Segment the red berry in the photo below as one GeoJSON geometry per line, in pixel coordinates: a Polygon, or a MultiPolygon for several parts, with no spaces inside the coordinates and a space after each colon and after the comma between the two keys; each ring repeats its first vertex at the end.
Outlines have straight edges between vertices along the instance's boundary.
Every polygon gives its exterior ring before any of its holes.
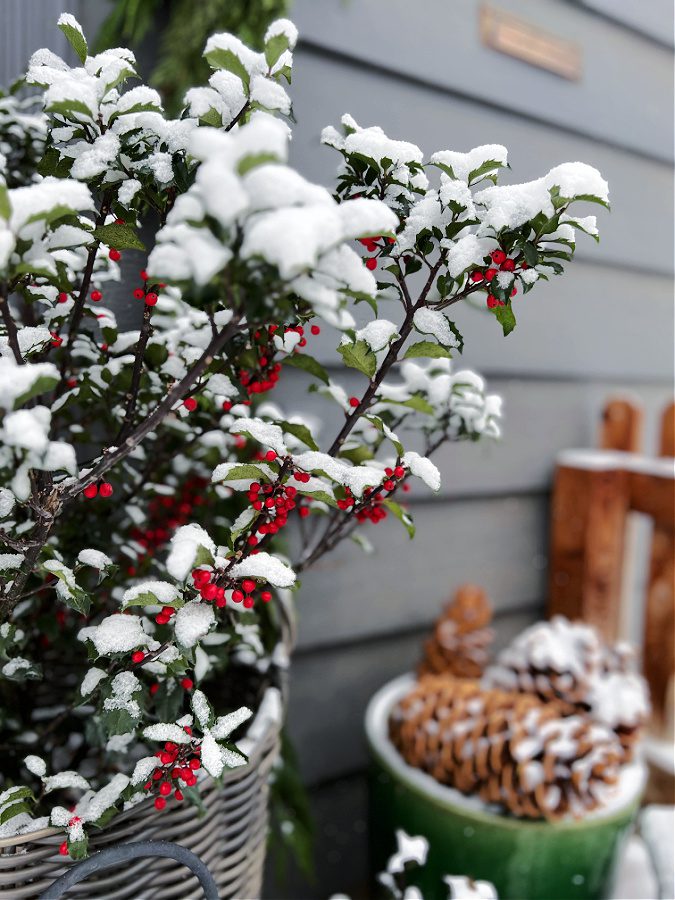
{"type": "Polygon", "coordinates": [[[59,303],[65,303],[67,302],[69,298],[68,294],[64,292],[60,292],[57,299],[59,303]]]}
{"type": "Polygon", "coordinates": [[[200,593],[203,599],[209,602],[215,600],[218,594],[218,588],[216,584],[212,583],[207,583],[201,588],[200,593]]]}
{"type": "Polygon", "coordinates": [[[189,412],[193,412],[197,407],[197,400],[193,397],[188,397],[183,401],[183,405],[189,412]]]}
{"type": "Polygon", "coordinates": [[[491,281],[495,276],[497,274],[497,270],[493,268],[489,268],[485,271],[484,276],[487,281],[491,281]]]}
{"type": "Polygon", "coordinates": [[[487,295],[487,306],[489,309],[493,309],[499,306],[499,302],[497,298],[492,295],[487,295]]]}
{"type": "Polygon", "coordinates": [[[94,483],[90,484],[84,488],[83,493],[89,500],[97,496],[98,492],[98,486],[94,483]]]}
{"type": "Polygon", "coordinates": [[[377,266],[377,260],[375,257],[371,257],[366,259],[366,267],[371,271],[375,270],[377,266]]]}
{"type": "Polygon", "coordinates": [[[507,258],[500,266],[501,270],[509,272],[513,272],[516,267],[514,259],[507,258]]]}
{"type": "Polygon", "coordinates": [[[163,782],[160,786],[159,791],[162,796],[168,796],[172,791],[172,785],[168,782],[163,782]]]}
{"type": "Polygon", "coordinates": [[[309,507],[303,506],[304,507],[300,507],[299,513],[302,518],[305,518],[310,515],[310,511],[309,507]]]}
{"type": "Polygon", "coordinates": [[[493,262],[497,265],[501,265],[505,261],[506,257],[506,254],[503,250],[499,249],[491,252],[490,256],[493,262]]]}
{"type": "Polygon", "coordinates": [[[201,763],[198,759],[194,758],[188,763],[190,769],[195,770],[199,769],[201,765],[201,763]]]}
{"type": "Polygon", "coordinates": [[[312,325],[310,329],[312,335],[317,335],[321,332],[320,326],[316,325],[312,325]]]}
{"type": "Polygon", "coordinates": [[[155,799],[154,805],[157,810],[163,810],[166,806],[166,802],[165,798],[160,796],[155,799]]]}
{"type": "Polygon", "coordinates": [[[174,795],[175,799],[179,802],[183,801],[184,797],[183,793],[179,790],[181,789],[176,789],[174,793],[174,795]]]}
{"type": "Polygon", "coordinates": [[[149,306],[153,306],[157,304],[158,296],[155,292],[149,292],[145,297],[145,304],[149,306]]]}
{"type": "Polygon", "coordinates": [[[141,662],[145,659],[145,652],[138,650],[133,652],[131,657],[133,664],[137,664],[141,662]]]}
{"type": "Polygon", "coordinates": [[[59,854],[64,856],[69,854],[67,841],[63,841],[65,842],[62,842],[59,848],[59,854]]]}
{"type": "Polygon", "coordinates": [[[145,296],[145,291],[141,288],[136,288],[133,292],[133,297],[138,300],[142,300],[145,296]]]}
{"type": "Polygon", "coordinates": [[[100,487],[99,491],[100,497],[107,498],[113,495],[113,486],[108,482],[103,482],[100,487]]]}
{"type": "Polygon", "coordinates": [[[252,608],[254,605],[254,600],[251,596],[247,596],[243,602],[243,606],[248,609],[252,608]]]}
{"type": "Polygon", "coordinates": [[[146,281],[148,280],[148,275],[146,271],[145,270],[141,270],[140,275],[141,280],[146,281]]]}
{"type": "Polygon", "coordinates": [[[155,683],[150,686],[149,691],[150,695],[153,696],[156,694],[160,687],[159,683],[155,683]]]}
{"type": "Polygon", "coordinates": [[[50,332],[51,338],[51,342],[50,340],[51,345],[57,348],[61,346],[63,342],[63,340],[58,334],[54,332],[50,332]]]}
{"type": "Polygon", "coordinates": [[[272,599],[272,593],[269,591],[262,591],[260,596],[262,601],[266,603],[271,601],[272,599]]]}
{"type": "Polygon", "coordinates": [[[405,474],[405,470],[404,468],[400,466],[396,466],[394,470],[394,474],[396,478],[402,478],[405,474]]]}
{"type": "Polygon", "coordinates": [[[358,407],[360,403],[359,399],[358,398],[353,396],[354,397],[349,398],[349,405],[354,408],[358,407]]]}
{"type": "Polygon", "coordinates": [[[97,302],[101,300],[103,295],[102,294],[99,290],[93,290],[91,293],[91,297],[92,301],[97,302]]]}
{"type": "Polygon", "coordinates": [[[386,480],[385,482],[384,480],[383,486],[385,490],[389,491],[393,490],[395,486],[394,482],[390,480],[386,480]]]}
{"type": "Polygon", "coordinates": [[[481,282],[484,278],[483,272],[479,270],[474,270],[470,276],[470,280],[475,283],[481,282]]]}
{"type": "Polygon", "coordinates": [[[232,403],[227,400],[222,403],[222,409],[227,412],[232,409],[232,403]]]}
{"type": "Polygon", "coordinates": [[[188,677],[184,677],[180,682],[181,686],[184,690],[191,690],[194,686],[193,680],[188,677]]]}
{"type": "Polygon", "coordinates": [[[256,586],[256,582],[251,579],[244,579],[242,583],[242,588],[246,593],[250,593],[255,590],[256,586]]]}
{"type": "Polygon", "coordinates": [[[270,462],[272,462],[276,460],[277,456],[276,452],[272,450],[270,450],[265,453],[265,459],[270,462]]]}
{"type": "Polygon", "coordinates": [[[242,591],[236,588],[232,593],[232,600],[237,603],[242,601],[244,599],[244,595],[242,591]]]}
{"type": "Polygon", "coordinates": [[[510,296],[512,297],[516,295],[517,293],[517,288],[518,287],[514,286],[511,291],[511,292],[510,296]]]}
{"type": "Polygon", "coordinates": [[[109,252],[109,257],[112,261],[116,262],[120,260],[121,258],[121,254],[119,250],[112,248],[109,252]]]}

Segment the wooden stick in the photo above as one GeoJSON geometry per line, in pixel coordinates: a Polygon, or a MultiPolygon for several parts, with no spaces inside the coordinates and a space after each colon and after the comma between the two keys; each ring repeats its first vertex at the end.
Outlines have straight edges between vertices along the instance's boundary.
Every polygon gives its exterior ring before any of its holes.
{"type": "Polygon", "coordinates": [[[608,461],[606,466],[602,464],[603,456],[594,457],[592,452],[579,454],[578,460],[563,458],[556,471],[552,506],[549,601],[549,615],[561,614],[573,619],[580,619],[595,626],[607,641],[615,640],[618,634],[623,551],[629,500],[629,477],[627,472],[608,461]]]}
{"type": "Polygon", "coordinates": [[[639,453],[642,449],[642,433],[643,415],[642,410],[638,403],[626,398],[615,397],[607,402],[603,410],[599,438],[599,445],[600,449],[639,453]]]}
{"type": "MultiPolygon", "coordinates": [[[[675,502],[673,490],[675,483],[672,479],[669,486],[662,485],[664,478],[655,483],[635,485],[633,489],[637,501],[654,506],[655,518],[646,600],[643,655],[643,670],[650,689],[653,711],[652,727],[659,734],[674,740],[672,697],[675,668],[675,502]]],[[[671,404],[665,409],[662,417],[659,448],[661,456],[675,457],[675,404],[671,404]]]]}

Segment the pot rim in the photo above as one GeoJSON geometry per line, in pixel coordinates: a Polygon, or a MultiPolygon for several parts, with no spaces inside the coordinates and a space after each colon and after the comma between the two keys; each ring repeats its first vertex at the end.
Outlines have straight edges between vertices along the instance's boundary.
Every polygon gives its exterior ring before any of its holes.
{"type": "Polygon", "coordinates": [[[624,766],[620,777],[618,794],[614,796],[606,806],[592,812],[582,819],[565,818],[554,822],[546,820],[532,820],[506,815],[476,797],[466,796],[455,789],[437,782],[432,776],[406,763],[389,739],[387,726],[389,714],[393,706],[417,681],[413,673],[406,673],[385,684],[371,698],[365,713],[365,731],[371,753],[377,762],[410,789],[439,807],[457,813],[479,824],[536,831],[553,829],[567,831],[600,826],[625,819],[627,813],[638,804],[646,783],[647,771],[644,761],[638,760],[624,766]]]}

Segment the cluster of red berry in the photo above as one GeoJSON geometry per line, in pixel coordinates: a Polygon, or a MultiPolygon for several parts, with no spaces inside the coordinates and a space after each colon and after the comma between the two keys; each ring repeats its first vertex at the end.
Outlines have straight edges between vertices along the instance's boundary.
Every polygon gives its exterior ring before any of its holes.
{"type": "Polygon", "coordinates": [[[98,496],[105,499],[110,497],[114,492],[112,484],[106,481],[101,481],[97,482],[92,482],[83,489],[82,494],[88,499],[92,499],[98,496]]]}
{"type": "MultiPolygon", "coordinates": [[[[192,575],[195,589],[199,591],[201,598],[207,602],[214,602],[217,607],[221,608],[226,605],[225,588],[218,585],[214,579],[218,578],[217,573],[203,568],[193,570],[192,575]]],[[[242,603],[245,608],[249,609],[253,607],[255,602],[254,593],[258,586],[254,579],[246,578],[241,581],[240,585],[232,590],[231,598],[234,603],[242,603]]],[[[260,599],[267,604],[272,598],[271,592],[266,589],[260,592],[260,599]]]]}
{"type": "MultiPolygon", "coordinates": [[[[152,774],[151,779],[144,784],[144,791],[154,791],[158,794],[154,801],[154,805],[157,810],[162,810],[166,807],[167,799],[172,793],[176,801],[182,801],[184,797],[180,787],[180,781],[189,787],[193,787],[197,782],[197,777],[195,773],[201,766],[201,750],[199,746],[177,744],[167,740],[163,749],[155,754],[159,759],[161,765],[156,768],[152,774]]],[[[184,730],[189,735],[193,734],[191,728],[187,725],[184,730]]]]}
{"type": "MultiPolygon", "coordinates": [[[[199,476],[193,476],[186,480],[174,495],[165,495],[153,498],[148,507],[148,526],[143,529],[135,527],[129,533],[130,538],[144,548],[145,553],[137,558],[140,564],[146,557],[152,557],[156,551],[165,545],[179,526],[186,524],[191,520],[194,508],[206,504],[205,489],[209,483],[206,479],[199,476]]],[[[131,576],[136,575],[136,567],[128,567],[127,574],[131,576]]]]}
{"type": "Polygon", "coordinates": [[[377,265],[377,258],[386,245],[395,243],[395,238],[391,237],[377,236],[377,237],[357,239],[365,248],[368,253],[374,253],[377,255],[365,258],[365,264],[368,269],[372,271],[376,269],[377,265]]]}
{"type": "Polygon", "coordinates": [[[147,306],[152,306],[156,305],[159,297],[157,291],[166,286],[162,282],[151,286],[152,289],[147,290],[148,275],[146,271],[142,270],[140,273],[140,277],[144,284],[144,286],[134,289],[133,293],[133,297],[138,300],[143,300],[147,306]]]}
{"type": "MultiPolygon", "coordinates": [[[[394,491],[406,476],[406,472],[403,466],[398,465],[394,468],[386,467],[385,472],[385,479],[379,488],[372,488],[364,490],[364,504],[356,511],[355,515],[358,522],[362,523],[366,521],[376,524],[385,519],[389,511],[383,506],[384,494],[389,494],[394,491]]],[[[410,488],[407,483],[402,483],[403,492],[408,492],[410,488]]],[[[350,505],[354,505],[353,497],[350,505]]]]}
{"type": "MultiPolygon", "coordinates": [[[[519,261],[509,257],[503,250],[499,249],[491,252],[490,256],[493,264],[484,269],[477,269],[471,272],[470,280],[475,283],[480,283],[484,281],[488,283],[492,281],[500,271],[511,273],[516,273],[520,268],[521,272],[529,267],[524,260],[519,261]]],[[[488,287],[487,304],[488,308],[493,309],[499,306],[504,306],[505,302],[499,299],[489,292],[488,287]]],[[[511,298],[517,294],[517,287],[514,285],[511,290],[511,298]]]]}
{"type": "MultiPolygon", "coordinates": [[[[69,852],[67,840],[60,844],[59,851],[60,855],[67,856],[69,852]]],[[[78,816],[72,816],[68,823],[68,827],[71,828],[81,823],[82,819],[78,816]]]]}

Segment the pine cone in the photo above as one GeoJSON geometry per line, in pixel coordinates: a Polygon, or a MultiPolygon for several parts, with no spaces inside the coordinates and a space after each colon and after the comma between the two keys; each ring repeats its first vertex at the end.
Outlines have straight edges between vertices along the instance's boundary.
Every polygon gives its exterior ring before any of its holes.
{"type": "Polygon", "coordinates": [[[418,675],[447,673],[461,678],[476,678],[481,676],[489,658],[489,650],[494,634],[488,626],[492,618],[492,607],[484,591],[473,585],[464,585],[457,590],[452,602],[448,604],[435,623],[433,635],[425,642],[424,657],[418,668],[418,675]]]}
{"type": "Polygon", "coordinates": [[[622,644],[611,648],[604,645],[595,629],[582,623],[574,623],[559,615],[548,621],[539,622],[522,632],[498,657],[496,663],[485,671],[482,682],[485,687],[532,694],[544,701],[557,703],[565,715],[587,714],[596,721],[613,729],[620,738],[624,751],[624,762],[632,758],[633,748],[650,711],[645,681],[637,674],[633,652],[628,645],[622,644]]]}
{"type": "Polygon", "coordinates": [[[396,706],[390,718],[390,738],[408,764],[426,771],[441,783],[451,786],[466,794],[478,794],[485,802],[498,804],[519,817],[556,819],[569,813],[578,818],[602,803],[605,790],[617,781],[622,754],[620,744],[612,731],[582,716],[564,716],[556,703],[543,703],[533,695],[485,689],[476,681],[440,676],[426,676],[396,706]]]}

